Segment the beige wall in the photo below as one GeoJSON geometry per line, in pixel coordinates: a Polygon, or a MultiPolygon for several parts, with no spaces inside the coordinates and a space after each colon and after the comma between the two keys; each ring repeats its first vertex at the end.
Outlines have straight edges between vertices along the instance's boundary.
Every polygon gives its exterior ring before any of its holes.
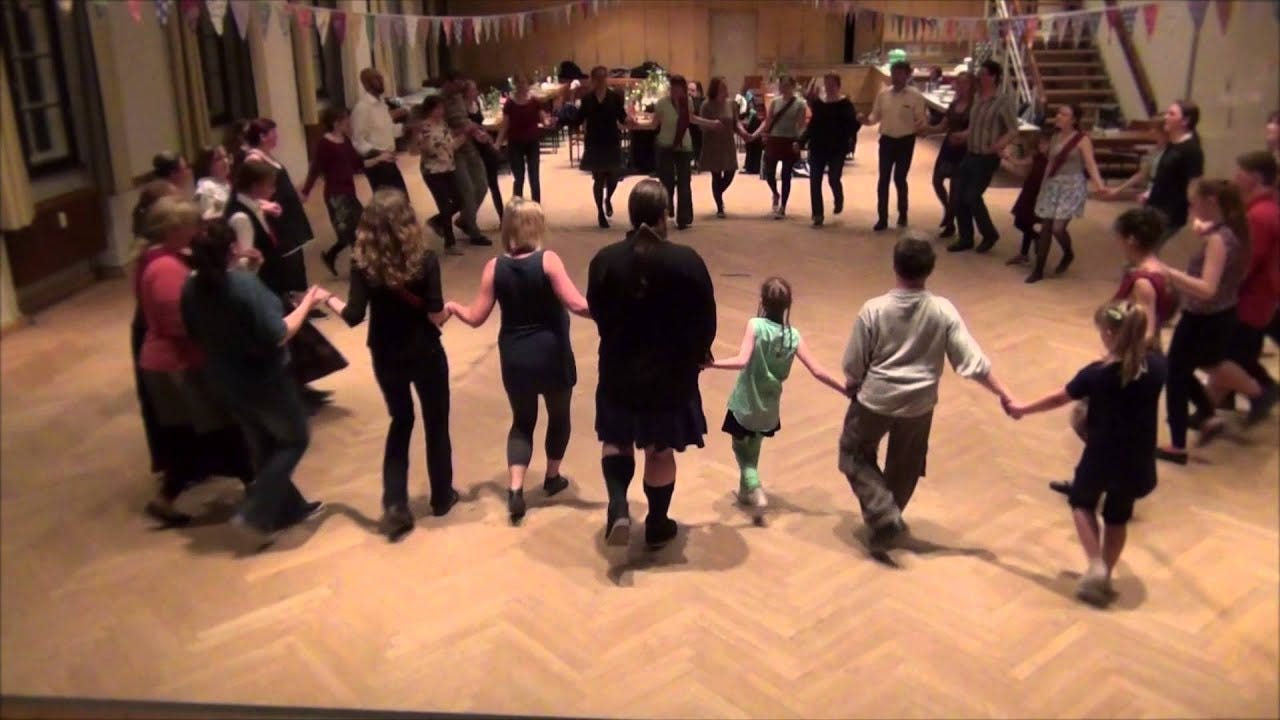
{"type": "MultiPolygon", "coordinates": [[[[1280,25],[1270,2],[1237,2],[1225,34],[1218,20],[1216,7],[1211,4],[1201,30],[1190,95],[1203,109],[1199,129],[1206,155],[1206,174],[1229,177],[1237,154],[1263,146],[1263,126],[1268,113],[1280,106],[1280,81],[1277,74],[1280,63],[1280,25]]],[[[1176,99],[1185,98],[1191,59],[1189,52],[1195,33],[1186,2],[1162,4],[1154,35],[1148,38],[1140,16],[1135,28],[1134,41],[1161,111],[1176,99]]],[[[1146,113],[1120,45],[1103,21],[1098,41],[1123,111],[1127,118],[1143,118],[1146,113]]],[[[1088,7],[1103,7],[1101,0],[1090,0],[1088,7]]]]}
{"type": "Polygon", "coordinates": [[[281,32],[278,18],[273,14],[269,28],[261,28],[256,13],[250,25],[249,43],[259,117],[268,117],[276,122],[279,144],[273,154],[285,165],[295,183],[301,183],[307,171],[306,133],[300,115],[292,41],[290,35],[281,32]]]}

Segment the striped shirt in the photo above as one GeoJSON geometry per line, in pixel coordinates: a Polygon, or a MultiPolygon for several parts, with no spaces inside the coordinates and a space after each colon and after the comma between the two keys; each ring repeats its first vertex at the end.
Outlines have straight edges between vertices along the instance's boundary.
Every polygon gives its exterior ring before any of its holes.
{"type": "Polygon", "coordinates": [[[976,97],[970,111],[969,134],[967,140],[970,153],[984,155],[996,154],[992,146],[1000,137],[1019,127],[1018,119],[1015,112],[1013,99],[1009,96],[998,93],[988,98],[976,97]]]}

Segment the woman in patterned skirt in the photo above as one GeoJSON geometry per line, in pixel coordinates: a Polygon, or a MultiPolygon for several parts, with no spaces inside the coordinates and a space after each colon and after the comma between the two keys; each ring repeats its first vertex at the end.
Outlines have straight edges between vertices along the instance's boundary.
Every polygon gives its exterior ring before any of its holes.
{"type": "Polygon", "coordinates": [[[1082,217],[1088,193],[1085,175],[1093,182],[1095,190],[1100,192],[1106,189],[1098,170],[1091,140],[1079,127],[1079,110],[1076,106],[1064,105],[1059,107],[1054,120],[1057,131],[1050,141],[1048,165],[1035,208],[1035,215],[1043,220],[1043,230],[1037,241],[1037,255],[1035,268],[1025,281],[1032,284],[1042,279],[1052,239],[1056,238],[1063,249],[1063,257],[1054,271],[1059,275],[1065,272],[1075,259],[1067,226],[1072,219],[1082,217]]]}

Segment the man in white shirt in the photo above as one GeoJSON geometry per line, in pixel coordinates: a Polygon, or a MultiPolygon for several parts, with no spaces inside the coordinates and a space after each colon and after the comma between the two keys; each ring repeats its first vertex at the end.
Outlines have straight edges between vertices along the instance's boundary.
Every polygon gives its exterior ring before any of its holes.
{"type": "Polygon", "coordinates": [[[880,124],[879,178],[877,190],[877,204],[878,220],[874,227],[874,231],[884,231],[888,226],[888,204],[889,184],[891,175],[896,189],[899,227],[907,226],[908,198],[907,176],[912,160],[916,136],[927,124],[927,107],[924,97],[919,90],[909,84],[913,68],[905,61],[897,61],[890,66],[891,84],[877,95],[870,115],[858,118],[862,124],[880,124]]]}
{"type": "Polygon", "coordinates": [[[901,515],[925,469],[933,411],[938,399],[938,386],[945,358],[960,376],[977,382],[998,396],[1005,407],[1011,400],[952,303],[925,290],[925,283],[935,267],[936,257],[929,240],[908,236],[899,240],[894,250],[895,289],[868,301],[859,312],[842,363],[852,398],[839,443],[839,466],[859,501],[865,524],[872,530],[871,551],[884,551],[890,541],[905,530],[901,515]],[[877,463],[879,444],[888,434],[888,449],[883,469],[877,463]]]}
{"type": "Polygon", "coordinates": [[[367,160],[388,153],[392,159],[366,167],[365,173],[374,191],[384,188],[392,188],[407,193],[407,187],[394,158],[396,147],[396,138],[402,134],[407,111],[402,108],[392,112],[383,98],[385,86],[381,73],[372,68],[366,68],[360,72],[361,83],[365,91],[351,111],[352,142],[357,152],[367,160]]]}

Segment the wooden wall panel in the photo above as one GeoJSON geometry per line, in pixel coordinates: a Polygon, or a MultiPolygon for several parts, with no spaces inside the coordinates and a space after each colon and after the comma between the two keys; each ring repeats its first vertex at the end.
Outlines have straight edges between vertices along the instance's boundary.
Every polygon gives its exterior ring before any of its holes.
{"type": "MultiPolygon", "coordinates": [[[[542,23],[531,36],[478,46],[468,43],[450,48],[456,65],[474,76],[483,85],[504,79],[516,71],[550,70],[562,60],[571,59],[585,70],[598,63],[611,67],[631,67],[650,59],[671,70],[705,82],[710,70],[710,12],[716,10],[754,10],[758,13],[757,36],[746,41],[754,43],[760,65],[778,61],[788,66],[834,64],[842,62],[843,24],[839,15],[821,11],[797,0],[627,0],[616,5],[602,7],[598,17],[583,19],[576,9],[572,24],[566,26],[562,17],[541,16],[542,23]]],[[[920,16],[981,15],[983,0],[865,0],[860,6],[880,11],[920,16]]],[[[563,0],[450,0],[449,14],[461,16],[496,14],[559,5],[563,0]]],[[[877,42],[865,37],[866,29],[859,27],[858,52],[865,52],[866,46],[877,42]]]]}

